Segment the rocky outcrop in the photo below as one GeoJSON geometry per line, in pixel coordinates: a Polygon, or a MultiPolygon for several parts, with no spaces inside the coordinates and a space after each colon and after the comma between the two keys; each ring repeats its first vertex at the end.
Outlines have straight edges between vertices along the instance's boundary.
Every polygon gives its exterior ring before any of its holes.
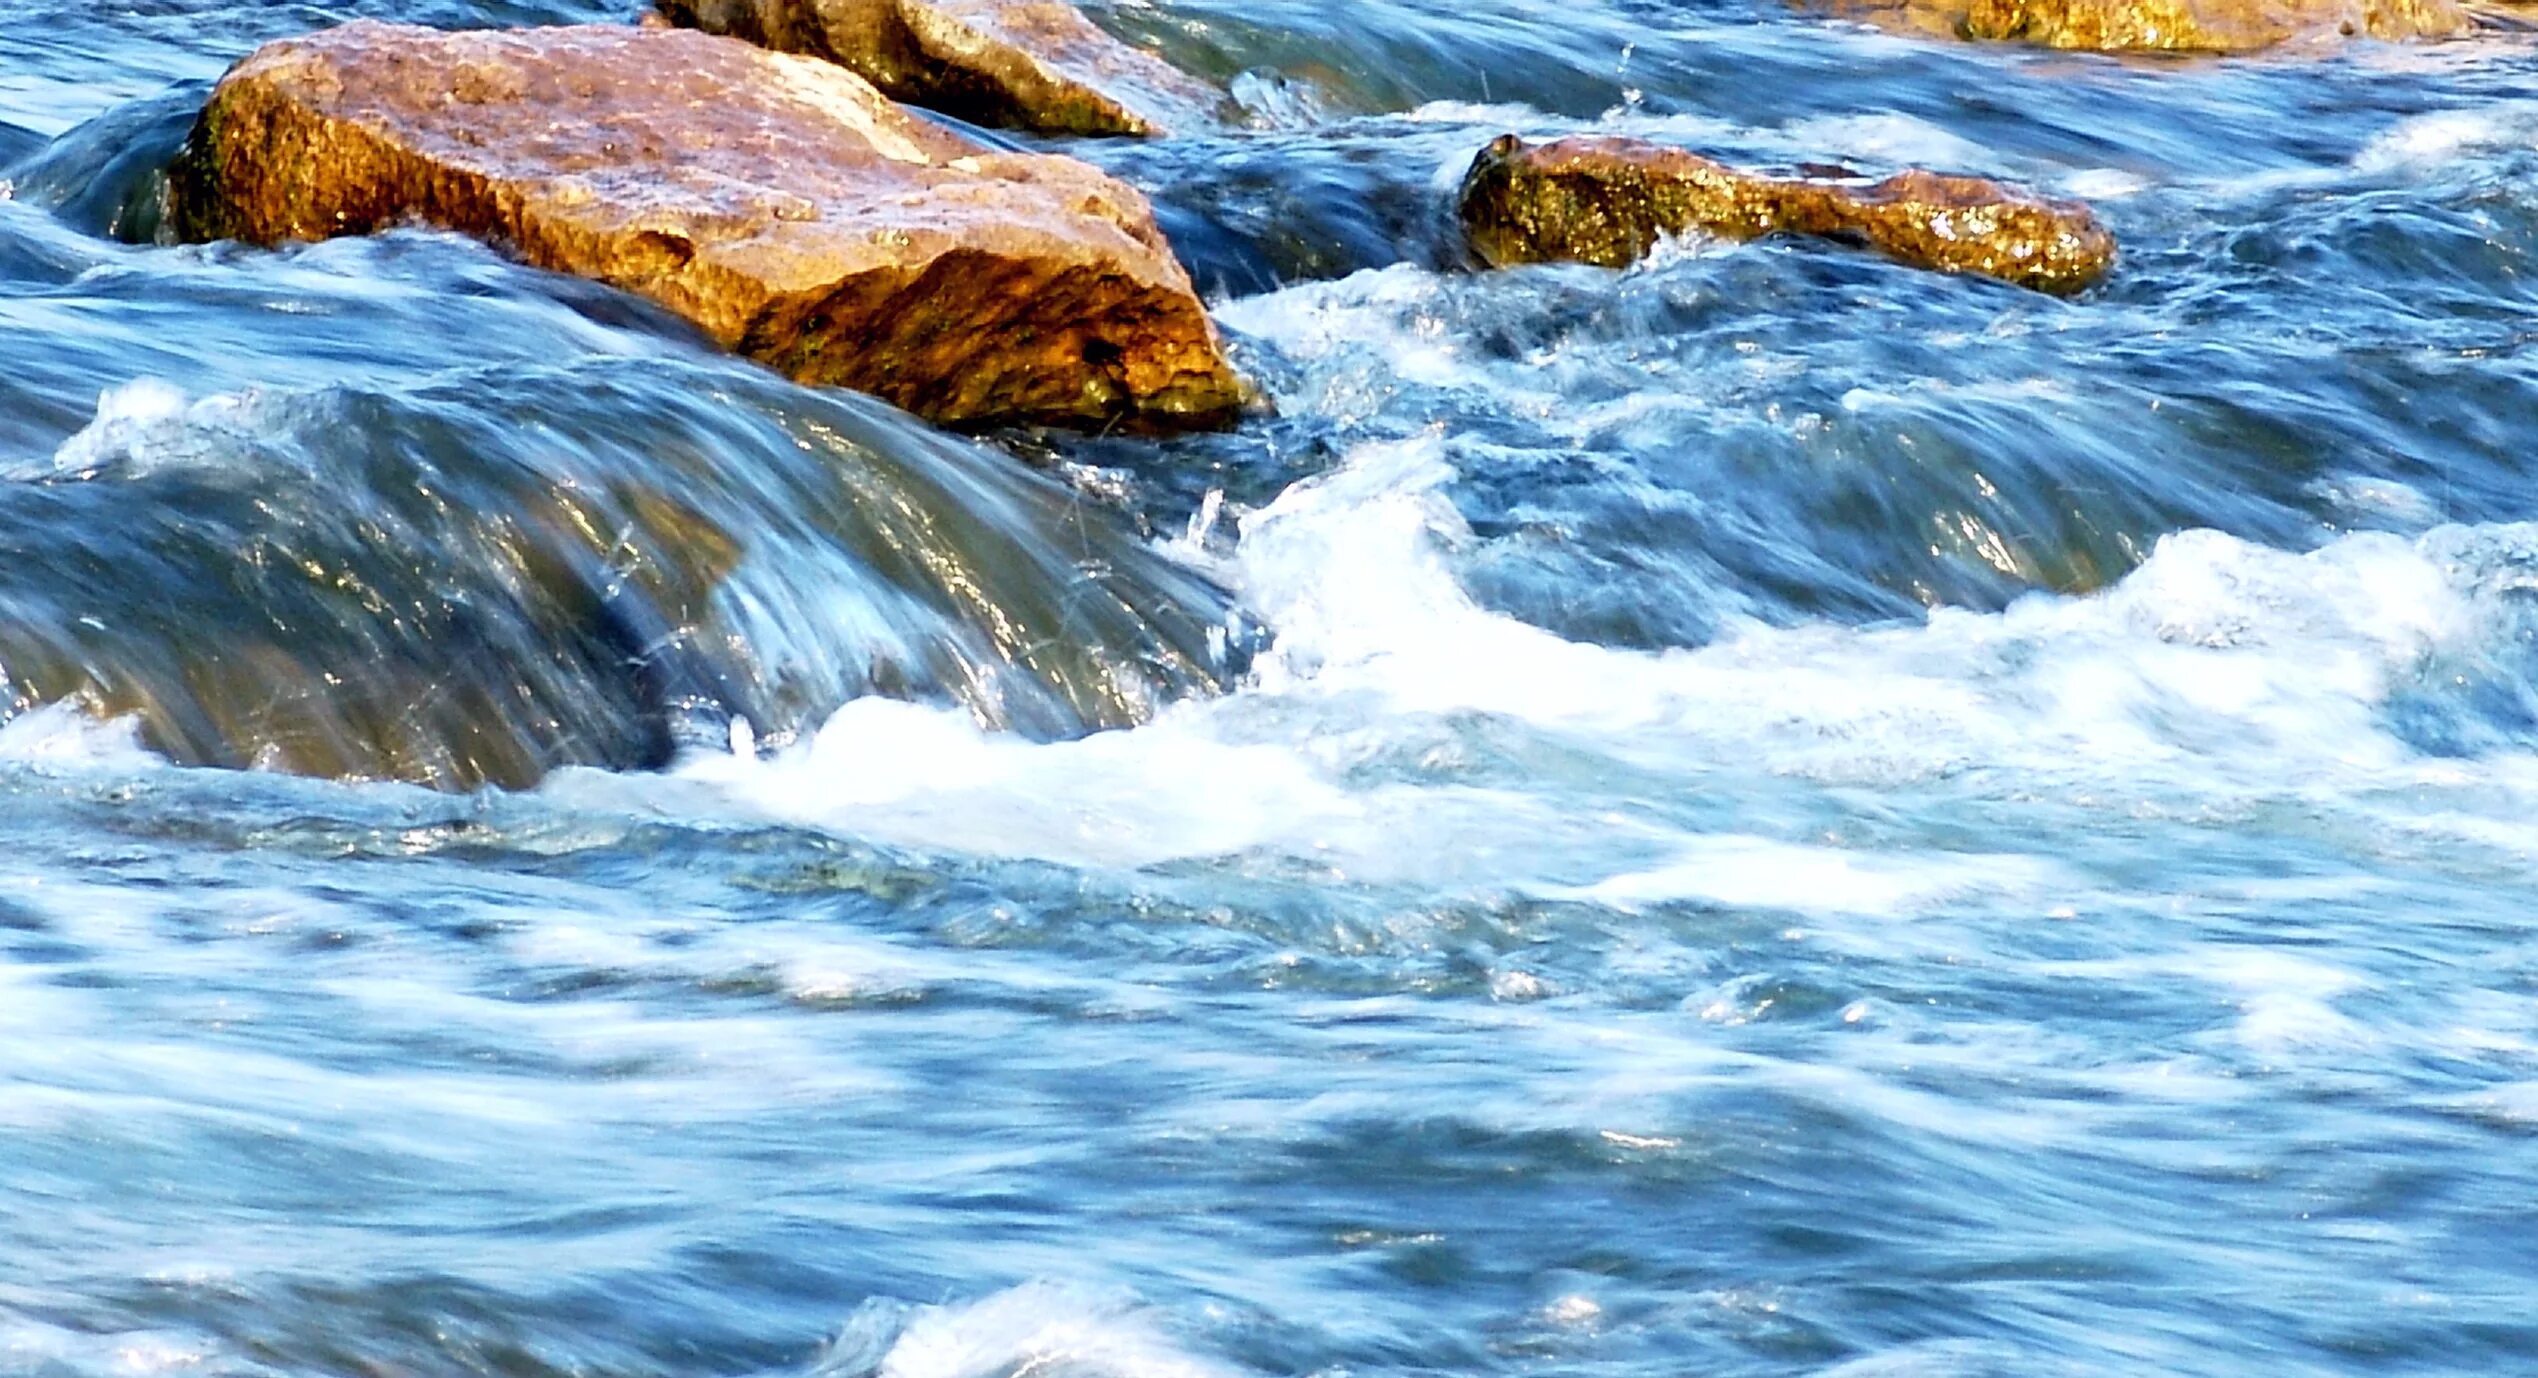
{"type": "Polygon", "coordinates": [[[1871,184],[1827,179],[1780,179],[1739,171],[1684,150],[1615,137],[1575,137],[1535,146],[1508,135],[1492,143],[1476,160],[1464,183],[1459,212],[1477,256],[1493,267],[1564,259],[1618,268],[1644,257],[1664,236],[1699,233],[1740,240],[1787,232],[1863,242],[1903,262],[1943,271],[1978,274],[2057,294],[2078,291],[2101,276],[2114,259],[2115,241],[2083,205],[2033,197],[1985,180],[1911,171],[1871,184]]]}
{"type": "Polygon", "coordinates": [[[1986,41],[2018,41],[2056,48],[2103,51],[2153,50],[2210,53],[2243,53],[2284,45],[2321,44],[2362,36],[2385,40],[2450,37],[2469,31],[2474,21],[2454,0],[1906,0],[1892,16],[1908,26],[1986,41]]]}
{"type": "Polygon", "coordinates": [[[186,239],[235,237],[265,244],[358,234],[414,220],[487,238],[536,266],[597,278],[665,305],[720,343],[808,382],[853,387],[945,424],[1218,425],[1231,419],[1243,396],[1206,314],[1138,192],[1073,159],[993,151],[906,113],[842,68],[696,32],[598,27],[455,33],[361,21],[258,50],[221,80],[171,174],[174,225],[186,239]]]}
{"type": "Polygon", "coordinates": [[[659,12],[674,24],[734,36],[774,49],[820,57],[845,66],[893,97],[979,124],[1064,134],[1147,136],[1211,124],[1222,94],[1146,52],[1103,32],[1065,0],[656,0],[659,12]]]}

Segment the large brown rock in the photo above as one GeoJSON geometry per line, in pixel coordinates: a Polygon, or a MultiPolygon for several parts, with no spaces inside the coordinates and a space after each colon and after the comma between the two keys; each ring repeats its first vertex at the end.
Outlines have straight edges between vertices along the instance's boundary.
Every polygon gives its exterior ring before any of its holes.
{"type": "Polygon", "coordinates": [[[820,57],[847,67],[894,97],[980,124],[1065,134],[1146,136],[1205,126],[1223,97],[1217,91],[1090,23],[1068,0],[656,0],[659,12],[674,24],[739,37],[774,49],[820,57]]]}
{"type": "Polygon", "coordinates": [[[413,220],[485,237],[541,267],[593,277],[662,303],[722,344],[806,381],[864,390],[941,423],[1211,425],[1230,420],[1243,398],[1211,323],[1138,192],[1073,159],[993,151],[910,115],[842,68],[699,33],[609,26],[456,33],[363,21],[259,49],[221,80],[172,174],[173,216],[181,236],[270,243],[362,233],[413,220]]]}
{"type": "Polygon", "coordinates": [[[1459,207],[1471,246],[1492,267],[1565,259],[1618,268],[1644,257],[1664,236],[1695,232],[1742,240],[1783,232],[1860,240],[1903,262],[1943,271],[1979,274],[2050,292],[2076,292],[2103,274],[2116,253],[2114,241],[2083,205],[2033,197],[1988,181],[1913,170],[1876,183],[1768,177],[1736,170],[1680,149],[1615,137],[1576,137],[1530,146],[1511,134],[1482,151],[1466,178],[1459,207]]]}
{"type": "Polygon", "coordinates": [[[2156,50],[2205,53],[2244,53],[2283,45],[2312,46],[2363,36],[2385,40],[2450,37],[2467,32],[2474,22],[2455,0],[1903,0],[1894,17],[1909,26],[1986,41],[2018,41],[2057,48],[2104,51],[2156,50]]]}

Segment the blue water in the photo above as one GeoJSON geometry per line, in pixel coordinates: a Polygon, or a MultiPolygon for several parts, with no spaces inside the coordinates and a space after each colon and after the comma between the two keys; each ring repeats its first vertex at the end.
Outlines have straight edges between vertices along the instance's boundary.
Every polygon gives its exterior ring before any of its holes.
{"type": "Polygon", "coordinates": [[[13,0],[0,32],[0,673],[14,692],[0,760],[0,1374],[1247,1378],[1254,1375],[2322,1375],[2538,1373],[2538,326],[2538,50],[2523,36],[2224,63],[2110,60],[1908,40],[1764,2],[1155,0],[1092,12],[1235,89],[1247,126],[1185,143],[1069,145],[1148,190],[1276,415],[1213,438],[946,437],[862,398],[803,390],[726,358],[644,306],[425,231],[274,252],[149,244],[151,180],[217,73],[255,43],[361,13],[456,25],[627,19],[624,3],[13,0]],[[1743,161],[1972,170],[2091,200],[2125,246],[2114,277],[2073,301],[1905,269],[1837,244],[1677,245],[1641,269],[1462,272],[1445,210],[1454,176],[1491,136],[1634,131],[1743,161]]]}

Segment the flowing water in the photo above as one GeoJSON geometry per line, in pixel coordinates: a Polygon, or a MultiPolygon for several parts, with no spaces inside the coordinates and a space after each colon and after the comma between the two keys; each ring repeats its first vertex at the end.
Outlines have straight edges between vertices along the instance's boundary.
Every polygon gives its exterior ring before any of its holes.
{"type": "Polygon", "coordinates": [[[1213,438],[960,437],[724,359],[656,311],[429,232],[277,251],[152,245],[154,180],[212,78],[253,44],[361,13],[456,25],[628,19],[619,0],[9,0],[0,44],[0,667],[15,697],[0,754],[0,1373],[47,1374],[1244,1378],[1248,1375],[2309,1375],[2538,1373],[2538,99],[2538,46],[2520,36],[2221,63],[2109,60],[1908,40],[1761,0],[1120,0],[1098,18],[1233,86],[1248,127],[1188,142],[1073,146],[1148,191],[1277,414],[1213,438]],[[1635,131],[1751,163],[1971,170],[2090,200],[2125,246],[2115,277],[2074,301],[1908,270],[1836,244],[1679,245],[1638,269],[1465,272],[1444,211],[1455,175],[1492,135],[1635,131]]]}

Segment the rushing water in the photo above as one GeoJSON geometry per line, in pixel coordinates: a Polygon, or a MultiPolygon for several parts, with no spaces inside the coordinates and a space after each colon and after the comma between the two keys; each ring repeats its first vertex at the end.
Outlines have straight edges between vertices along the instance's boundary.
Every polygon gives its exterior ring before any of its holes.
{"type": "Polygon", "coordinates": [[[1149,190],[1278,414],[1225,437],[964,439],[725,360],[639,304],[422,232],[276,252],[148,245],[152,183],[210,78],[254,43],[360,13],[469,25],[628,18],[615,0],[9,0],[0,44],[0,659],[25,704],[0,733],[0,1373],[1227,1378],[1299,1374],[2331,1375],[2538,1372],[2538,277],[2538,47],[2520,36],[2238,63],[2125,62],[1907,40],[1776,6],[1625,0],[1154,0],[1095,12],[1236,89],[1255,127],[1192,142],[1076,148],[1149,190]],[[1454,175],[1493,134],[1634,130],[1751,162],[1973,170],[2091,199],[2125,245],[2115,278],[2071,302],[1903,269],[1838,245],[1677,246],[1643,269],[1464,273],[1442,211],[1454,175]]]}

